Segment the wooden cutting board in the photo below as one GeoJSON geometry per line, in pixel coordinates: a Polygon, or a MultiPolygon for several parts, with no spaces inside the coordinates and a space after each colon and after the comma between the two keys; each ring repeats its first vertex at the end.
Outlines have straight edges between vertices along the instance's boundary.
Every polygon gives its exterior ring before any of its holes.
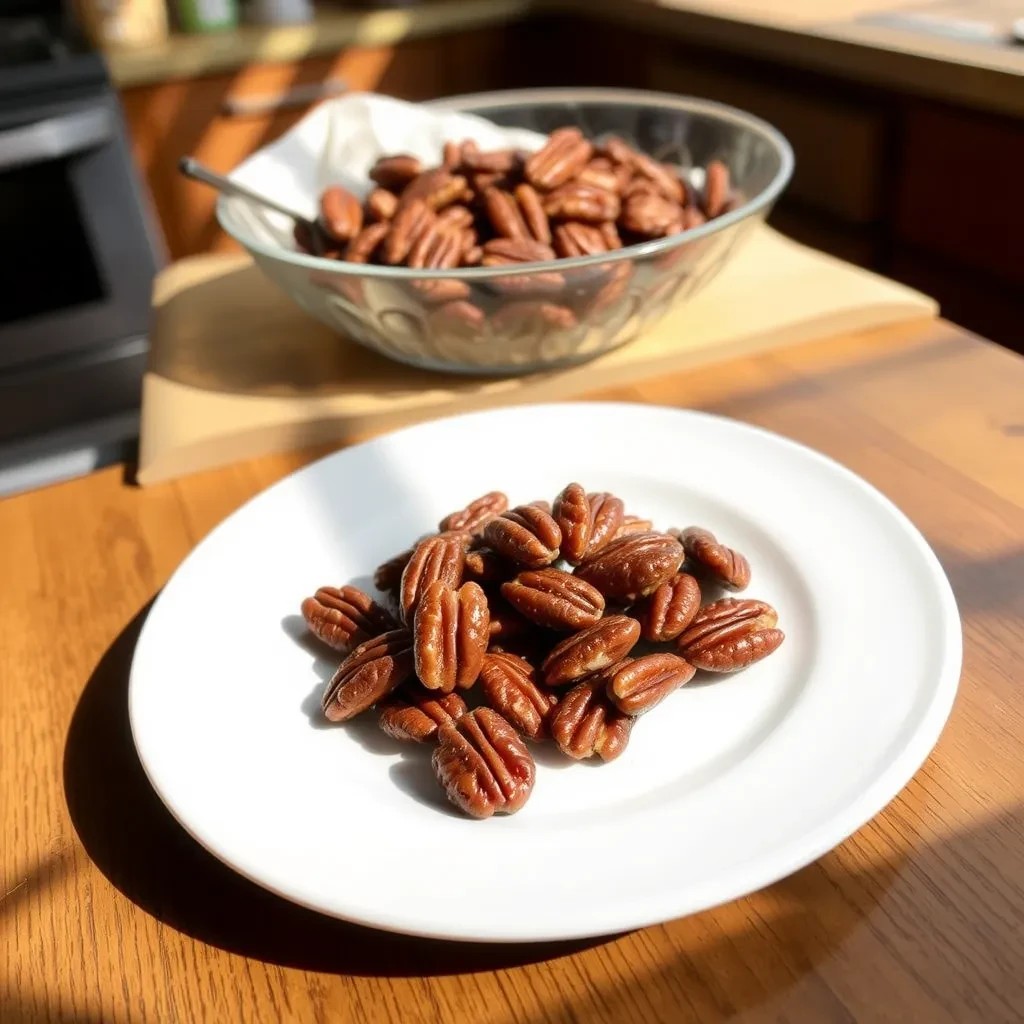
{"type": "Polygon", "coordinates": [[[138,483],[148,484],[260,454],[336,441],[339,445],[374,432],[425,419],[504,404],[558,400],[715,361],[838,334],[938,315],[936,302],[918,292],[802,246],[765,227],[757,231],[709,286],[635,341],[590,362],[571,368],[513,378],[482,378],[434,373],[393,363],[330,331],[311,319],[263,277],[247,256],[211,255],[181,260],[160,274],[155,284],[150,363],[144,379],[138,483]]]}

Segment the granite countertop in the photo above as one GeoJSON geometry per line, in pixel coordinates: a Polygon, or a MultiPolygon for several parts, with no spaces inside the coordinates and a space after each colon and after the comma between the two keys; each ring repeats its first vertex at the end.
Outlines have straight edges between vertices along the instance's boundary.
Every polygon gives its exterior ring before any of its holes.
{"type": "Polygon", "coordinates": [[[807,0],[624,0],[596,5],[592,0],[432,0],[415,7],[370,11],[325,8],[309,25],[263,27],[250,25],[229,33],[174,37],[160,46],[110,54],[108,61],[115,85],[125,88],[228,70],[256,62],[286,62],[357,46],[388,46],[410,39],[501,24],[539,12],[567,13],[682,38],[691,43],[825,72],[836,76],[1024,118],[1024,48],[998,35],[1010,26],[1015,10],[1012,0],[807,0]],[[993,37],[952,38],[936,28],[937,19],[950,16],[968,27],[991,24],[998,33],[993,37]]]}

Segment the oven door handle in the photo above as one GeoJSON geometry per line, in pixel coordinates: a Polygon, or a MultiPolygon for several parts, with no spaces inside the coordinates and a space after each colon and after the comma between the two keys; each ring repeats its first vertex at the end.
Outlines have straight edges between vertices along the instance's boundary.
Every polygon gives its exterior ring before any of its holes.
{"type": "Polygon", "coordinates": [[[110,139],[115,131],[110,110],[99,108],[78,111],[0,132],[0,172],[63,158],[97,147],[110,139]]]}

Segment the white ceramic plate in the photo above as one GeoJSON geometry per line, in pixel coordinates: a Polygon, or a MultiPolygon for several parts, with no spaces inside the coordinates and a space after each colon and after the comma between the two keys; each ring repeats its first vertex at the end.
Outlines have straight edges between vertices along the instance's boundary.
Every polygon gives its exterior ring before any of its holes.
{"type": "Polygon", "coordinates": [[[961,661],[960,625],[951,589],[934,555],[911,523],[877,491],[829,459],[770,433],[713,416],[645,406],[571,403],[493,411],[419,425],[332,455],[269,488],[215,529],[182,564],[153,607],[138,643],[131,675],[130,712],[135,741],[151,783],[183,826],[206,848],[245,876],[290,900],[341,918],[410,934],[476,940],[540,940],[598,935],[682,916],[756,890],[821,856],[877,813],[906,784],[936,742],[954,699],[961,661]],[[301,639],[300,600],[319,585],[357,580],[465,501],[497,486],[517,502],[552,496],[573,478],[591,489],[611,490],[660,526],[704,524],[749,556],[754,572],[749,594],[775,604],[788,639],[774,656],[740,674],[686,687],[636,724],[627,753],[610,765],[573,764],[538,746],[536,789],[521,813],[478,823],[450,810],[430,772],[428,750],[391,743],[370,720],[325,729],[318,716],[320,691],[336,662],[301,639]]]}

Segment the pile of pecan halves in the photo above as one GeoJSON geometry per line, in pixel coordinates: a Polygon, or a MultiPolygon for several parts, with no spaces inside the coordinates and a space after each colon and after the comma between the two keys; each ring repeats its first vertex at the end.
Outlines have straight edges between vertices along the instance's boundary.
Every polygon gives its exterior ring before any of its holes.
{"type": "Polygon", "coordinates": [[[651,522],[626,513],[622,500],[608,493],[590,493],[572,482],[551,503],[539,501],[509,509],[505,494],[490,492],[441,520],[439,530],[377,568],[374,584],[393,600],[393,612],[354,586],[324,587],[302,603],[302,613],[314,635],[346,656],[326,688],[321,703],[326,719],[340,723],[376,706],[380,727],[394,739],[434,743],[433,770],[452,803],[477,819],[520,810],[532,791],[536,765],[524,740],[551,739],[569,758],[613,760],[625,750],[636,717],[650,710],[693,677],[696,671],[735,672],[767,656],[783,642],[774,608],[760,600],[718,597],[722,590],[742,591],[751,580],[748,560],[701,527],[657,532],[651,522]]]}
{"type": "MultiPolygon", "coordinates": [[[[369,173],[376,186],[363,202],[340,185],[324,190],[314,234],[295,238],[305,251],[345,261],[438,269],[537,262],[609,252],[637,242],[664,237],[696,226],[729,210],[735,202],[726,165],[714,160],[706,167],[704,189],[694,190],[673,166],[663,164],[614,137],[595,145],[573,126],[552,131],[544,146],[533,154],[513,149],[482,151],[471,141],[445,143],[441,166],[427,169],[412,155],[381,157],[369,173]]],[[[438,301],[464,299],[469,289],[457,280],[432,281],[438,301]]],[[[549,283],[556,292],[561,283],[556,274],[549,283]]],[[[544,283],[530,278],[531,289],[544,283]]]]}

